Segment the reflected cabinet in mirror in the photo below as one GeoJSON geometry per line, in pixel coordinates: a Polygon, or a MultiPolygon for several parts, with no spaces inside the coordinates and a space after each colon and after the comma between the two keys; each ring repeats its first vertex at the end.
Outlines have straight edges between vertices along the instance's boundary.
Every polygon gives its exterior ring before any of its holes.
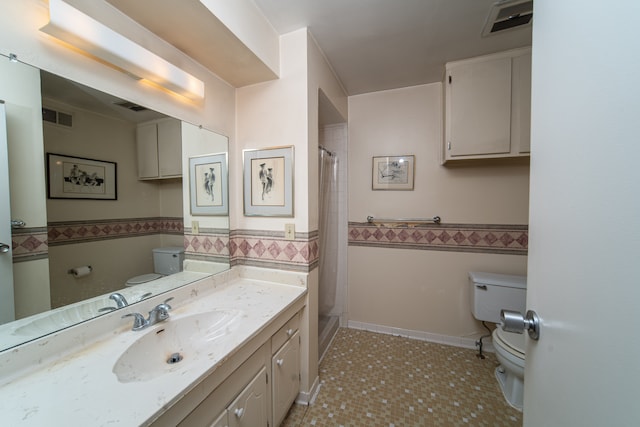
{"type": "MultiPolygon", "coordinates": [[[[10,189],[1,193],[3,206],[10,206],[11,219],[21,219],[25,225],[12,227],[8,221],[0,226],[11,233],[12,251],[8,255],[13,261],[0,264],[1,290],[0,351],[92,318],[204,277],[213,272],[228,268],[228,257],[218,253],[205,272],[181,271],[186,248],[188,262],[202,260],[202,256],[189,252],[190,237],[184,234],[184,214],[189,215],[189,171],[181,169],[188,167],[190,157],[216,154],[225,159],[229,140],[223,136],[18,62],[0,56],[0,98],[5,104],[6,135],[0,148],[7,151],[10,189]]],[[[228,216],[219,215],[200,222],[218,236],[228,234],[228,216]]],[[[228,183],[226,177],[219,177],[225,187],[228,183]]]]}

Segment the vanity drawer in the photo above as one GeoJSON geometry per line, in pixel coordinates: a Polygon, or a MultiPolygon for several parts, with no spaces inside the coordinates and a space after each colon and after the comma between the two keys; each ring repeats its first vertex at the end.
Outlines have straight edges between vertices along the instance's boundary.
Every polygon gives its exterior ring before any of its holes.
{"type": "Polygon", "coordinates": [[[273,335],[272,340],[272,353],[274,353],[280,349],[280,347],[298,331],[300,323],[300,314],[296,313],[289,321],[273,335]]]}

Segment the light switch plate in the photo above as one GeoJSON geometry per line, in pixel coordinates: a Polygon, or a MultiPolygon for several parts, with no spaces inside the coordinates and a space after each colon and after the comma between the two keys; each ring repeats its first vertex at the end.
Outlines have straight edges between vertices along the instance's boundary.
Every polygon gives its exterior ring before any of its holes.
{"type": "Polygon", "coordinates": [[[199,234],[199,221],[192,221],[192,234],[199,234]]]}
{"type": "Polygon", "coordinates": [[[285,224],[285,240],[295,240],[295,225],[293,224],[285,224]]]}

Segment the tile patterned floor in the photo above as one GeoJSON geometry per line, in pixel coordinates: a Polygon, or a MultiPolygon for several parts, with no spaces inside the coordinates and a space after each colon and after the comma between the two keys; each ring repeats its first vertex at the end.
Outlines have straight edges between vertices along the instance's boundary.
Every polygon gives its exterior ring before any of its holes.
{"type": "Polygon", "coordinates": [[[400,337],[352,329],[340,328],[320,366],[320,390],[314,403],[308,406],[294,405],[281,425],[285,427],[307,426],[522,426],[522,413],[509,406],[505,401],[494,376],[494,370],[498,363],[493,354],[488,353],[485,360],[477,359],[475,350],[442,345],[400,337]]]}

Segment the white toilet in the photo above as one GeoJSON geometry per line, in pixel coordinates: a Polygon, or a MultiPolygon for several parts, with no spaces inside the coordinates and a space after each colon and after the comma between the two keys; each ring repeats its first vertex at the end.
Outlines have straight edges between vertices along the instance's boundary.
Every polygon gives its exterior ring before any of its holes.
{"type": "Polygon", "coordinates": [[[184,247],[161,247],[152,250],[153,254],[154,273],[145,274],[133,277],[126,281],[126,286],[133,286],[148,282],[156,279],[182,271],[184,258],[184,247]]]}
{"type": "MultiPolygon", "coordinates": [[[[478,320],[500,324],[500,313],[501,309],[516,311],[524,314],[526,305],[526,277],[478,272],[469,272],[469,282],[472,288],[470,293],[472,312],[474,317],[478,320]]],[[[492,340],[496,355],[500,364],[495,373],[501,389],[508,403],[518,410],[522,410],[523,398],[525,356],[525,335],[503,331],[499,325],[492,333],[492,340]]]]}

